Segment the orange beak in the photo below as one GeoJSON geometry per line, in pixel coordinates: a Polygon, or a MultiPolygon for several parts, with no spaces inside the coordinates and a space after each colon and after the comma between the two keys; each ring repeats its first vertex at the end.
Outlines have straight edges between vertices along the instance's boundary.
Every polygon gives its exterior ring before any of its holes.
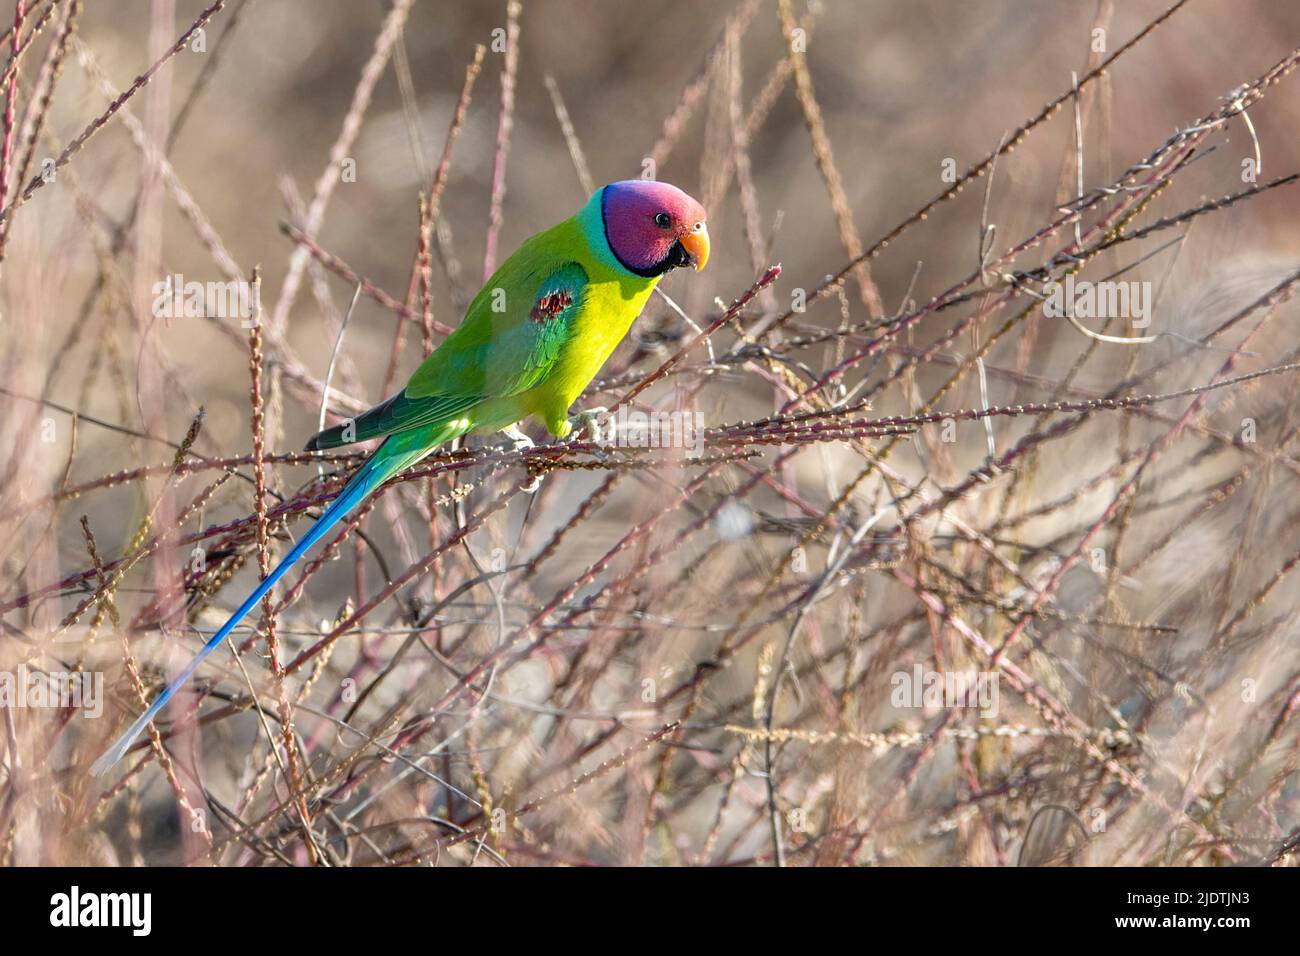
{"type": "Polygon", "coordinates": [[[707,230],[702,223],[695,229],[680,238],[680,242],[690,256],[696,272],[703,270],[708,260],[710,252],[710,243],[707,230]]]}

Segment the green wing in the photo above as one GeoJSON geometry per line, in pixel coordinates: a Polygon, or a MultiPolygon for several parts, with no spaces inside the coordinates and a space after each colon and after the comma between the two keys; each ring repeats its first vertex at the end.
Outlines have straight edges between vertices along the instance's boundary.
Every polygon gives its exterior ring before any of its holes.
{"type": "Polygon", "coordinates": [[[465,415],[485,399],[515,395],[535,387],[546,379],[571,332],[573,316],[580,310],[589,275],[577,262],[560,262],[536,248],[546,233],[529,241],[496,272],[470,305],[463,322],[417,370],[404,390],[354,419],[322,431],[309,441],[307,450],[330,448],[401,432],[465,415]]]}
{"type": "Polygon", "coordinates": [[[443,396],[424,399],[410,399],[404,390],[352,420],[340,423],[318,433],[310,439],[305,447],[307,451],[333,448],[405,431],[437,422],[444,422],[467,411],[479,402],[482,398],[466,396],[461,397],[443,396]]]}

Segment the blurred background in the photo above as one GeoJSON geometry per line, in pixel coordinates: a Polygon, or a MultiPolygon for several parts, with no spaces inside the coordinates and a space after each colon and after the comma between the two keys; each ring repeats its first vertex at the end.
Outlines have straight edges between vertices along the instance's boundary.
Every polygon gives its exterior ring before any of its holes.
{"type": "MultiPolygon", "coordinates": [[[[950,157],[961,173],[1087,68],[1097,7],[1094,3],[873,3],[830,0],[798,11],[809,23],[809,66],[857,231],[870,242],[943,188],[942,162],[950,157]]],[[[287,265],[283,179],[310,199],[388,5],[354,0],[255,0],[240,17],[171,155],[183,182],[244,268],[261,263],[267,289],[277,289],[287,265]]],[[[649,15],[638,3],[544,1],[528,5],[521,23],[519,75],[500,248],[505,254],[529,235],[571,214],[586,201],[542,78],[555,78],[597,184],[640,175],[685,87],[695,80],[734,8],[727,4],[666,2],[649,15]]],[[[504,4],[418,2],[403,33],[420,139],[414,144],[395,69],[385,69],[355,143],[356,181],[339,185],[319,237],[321,244],[381,287],[401,295],[409,268],[418,192],[427,189],[473,49],[506,27],[504,4]]],[[[1122,168],[1288,51],[1300,32],[1300,10],[1288,4],[1195,2],[1113,69],[1106,99],[1108,131],[1088,135],[1087,184],[1122,168]]],[[[753,143],[750,160],[771,260],[782,262],[795,285],[811,287],[846,261],[797,101],[787,84],[753,143]]],[[[499,109],[502,54],[489,51],[455,154],[441,208],[471,295],[481,279],[499,109]]],[[[896,310],[921,259],[921,291],[940,290],[969,271],[976,255],[983,188],[966,191],[932,227],[909,234],[872,270],[887,305],[896,310]]],[[[1004,236],[1021,238],[1053,208],[1073,132],[1067,115],[1001,161],[989,218],[1004,236]]],[[[161,342],[197,403],[208,406],[211,435],[233,442],[244,428],[244,381],[230,381],[229,367],[211,360],[230,346],[193,323],[165,329],[161,342]]],[[[150,3],[89,4],[79,32],[119,89],[149,63],[150,3]]],[[[1296,249],[1297,193],[1287,190],[1216,220],[1208,257],[1286,254],[1296,249]]],[[[753,278],[736,189],[710,204],[710,229],[721,255],[687,293],[698,304],[729,297],[753,278]]],[[[85,184],[115,219],[131,209],[139,182],[138,151],[121,128],[97,137],[85,184]]],[[[711,104],[705,99],[658,170],[658,176],[702,197],[713,174],[704,160],[711,104]]],[[[379,388],[392,330],[379,305],[361,300],[347,342],[364,385],[379,388]]],[[[1266,174],[1295,168],[1298,100],[1285,92],[1261,107],[1260,140],[1266,174]]],[[[742,49],[743,90],[757,95],[782,51],[780,20],[766,6],[747,26],[742,49]]],[[[53,141],[65,144],[107,102],[72,62],[50,119],[53,141]]],[[[213,277],[210,257],[170,203],[161,210],[165,268],[204,280],[213,277]]],[[[1233,185],[1249,140],[1239,125],[1189,188],[1213,196],[1233,185]]],[[[311,320],[317,307],[306,294],[297,300],[289,336],[305,362],[320,374],[334,342],[311,320]]],[[[1111,51],[1166,8],[1159,1],[1115,4],[1105,35],[1111,51]]],[[[46,201],[26,227],[54,246],[77,228],[74,209],[46,201]]],[[[175,112],[208,60],[196,54],[179,56],[168,70],[168,109],[175,112]]],[[[454,323],[457,311],[447,282],[435,283],[435,316],[454,323]]],[[[177,1],[168,36],[178,35],[206,5],[177,1]]],[[[58,275],[74,290],[94,275],[58,275]]],[[[216,18],[209,44],[227,27],[216,18]]],[[[190,417],[178,408],[174,429],[190,417]]],[[[419,361],[407,353],[404,372],[419,361]]]]}
{"type": "MultiPolygon", "coordinates": [[[[34,405],[24,395],[179,443],[201,405],[206,411],[196,455],[251,454],[247,336],[207,320],[148,321],[149,286],[167,274],[224,282],[216,246],[247,276],[260,265],[263,304],[284,347],[272,346],[268,453],[295,452],[316,428],[320,389],[354,285],[312,264],[289,301],[295,226],[343,161],[311,233],[320,248],[401,302],[408,286],[420,217],[476,45],[487,46],[441,194],[431,281],[432,317],[451,326],[483,279],[496,169],[504,172],[497,264],[526,237],[576,212],[589,195],[572,158],[574,139],[596,185],[653,171],[706,203],[714,254],[704,274],[670,276],[663,288],[702,326],[775,262],[781,279],[746,312],[746,327],[780,314],[951,184],[1022,124],[1168,9],[1167,2],[792,2],[818,120],[797,95],[777,0],[725,3],[526,0],[513,19],[505,3],[415,0],[385,56],[373,62],[394,5],[376,0],[231,0],[123,109],[167,153],[169,173],[149,163],[125,116],[115,116],[14,215],[0,272],[5,400],[4,598],[10,603],[88,566],[80,516],[87,513],[106,559],[128,553],[153,500],[170,500],[161,478],[95,489],[52,505],[48,496],[122,469],[170,461],[168,449],[34,405]],[[518,54],[507,153],[499,164],[506,37],[518,54]]],[[[1295,473],[1286,452],[1295,386],[1280,376],[1211,403],[1203,427],[1225,436],[1253,416],[1273,458],[1244,457],[1196,432],[1142,479],[1137,506],[1106,525],[1135,560],[1177,526],[1182,533],[1132,576],[1070,572],[1051,607],[1090,619],[1087,633],[1043,622],[1018,662],[1091,725],[1147,735],[1120,759],[1130,778],[1057,736],[946,741],[916,764],[917,747],[784,741],[782,806],[792,863],[870,863],[1191,863],[1260,860],[1300,825],[1296,739],[1287,697],[1298,667],[1294,623],[1295,473]],[[1196,507],[1247,465],[1246,492],[1202,521],[1196,507]],[[1263,591],[1240,648],[1223,629],[1263,591]],[[1131,629],[1158,618],[1178,636],[1131,629]],[[1207,831],[1232,844],[1217,857],[1207,831]]],[[[769,486],[750,499],[741,542],[713,529],[620,599],[629,617],[559,639],[499,677],[501,694],[531,701],[532,711],[499,704],[437,763],[438,780],[404,776],[346,791],[349,826],[375,826],[373,846],[320,824],[350,863],[489,862],[471,844],[437,850],[395,822],[423,813],[468,830],[620,754],[670,719],[688,724],[671,749],[653,746],[494,838],[493,853],[520,864],[771,862],[760,743],[722,728],[764,722],[762,708],[797,593],[759,589],[812,521],[769,486]],[[643,697],[645,679],[676,687],[708,660],[750,602],[763,629],[720,674],[668,702],[643,697]],[[544,709],[637,713],[617,720],[568,720],[544,709]],[[687,594],[671,586],[684,567],[696,576],[687,594]]],[[[50,725],[28,712],[8,736],[51,775],[20,780],[10,753],[0,855],[17,862],[310,862],[281,780],[265,783],[270,752],[251,713],[220,721],[172,782],[152,763],[107,797],[87,785],[83,770],[112,728],[84,731],[49,750],[50,725]],[[210,801],[256,818],[283,858],[231,841],[210,801]],[[217,849],[184,822],[198,808],[217,849]]],[[[1286,185],[1101,256],[1094,279],[1122,269],[1159,289],[1149,348],[1100,344],[1036,317],[990,350],[986,398],[968,374],[940,399],[950,409],[1099,394],[1150,368],[1142,393],[1206,383],[1227,355],[1188,347],[1294,271],[1300,249],[1300,190],[1286,185]]],[[[1085,189],[1108,184],[1300,43],[1300,6],[1256,0],[1191,0],[1085,90],[1080,119],[1085,189]]],[[[1076,192],[1075,107],[1067,103],[983,176],[870,261],[878,309],[853,279],[793,318],[786,335],[872,323],[940,293],[978,269],[983,221],[998,255],[1043,227],[1076,192]]],[[[943,712],[891,713],[888,674],[916,663],[973,661],[953,627],[901,586],[877,554],[816,607],[778,689],[778,725],[844,735],[935,730],[943,712]]],[[[1082,486],[1169,428],[1168,422],[1112,414],[1044,448],[1011,492],[977,490],[953,508],[1041,584],[1130,472],[1082,486]]],[[[119,0],[80,8],[33,162],[55,156],[109,106],[105,88],[123,91],[209,6],[199,0],[119,0]]],[[[1144,208],[1139,226],[1246,187],[1242,162],[1260,156],[1259,183],[1300,168],[1300,97],[1288,78],[1240,117],[1217,129],[1194,162],[1144,208]]],[[[687,468],[661,484],[624,480],[506,608],[515,627],[659,505],[687,468]]],[[[392,377],[394,312],[364,294],[350,316],[334,381],[340,414],[381,401],[422,359],[419,328],[409,328],[392,377]]],[[[409,657],[363,712],[374,731],[405,694],[411,721],[499,638],[480,620],[436,637],[459,671],[409,657]]],[[[286,614],[287,653],[309,646],[315,626],[381,588],[385,572],[349,547],[286,614]]],[[[566,524],[604,475],[559,475],[533,515],[517,502],[476,541],[533,553],[566,524]]],[[[121,584],[149,680],[165,666],[153,602],[186,554],[168,545],[121,584]]],[[[844,443],[825,443],[772,474],[824,513],[865,462],[844,443]]],[[[987,458],[983,425],[963,424],[959,445],[940,455],[904,442],[890,460],[903,482],[951,488],[987,458]]],[[[693,399],[712,427],[774,413],[781,383],[737,366],[693,399]]],[[[606,373],[650,372],[691,332],[667,303],[654,298],[606,373]]],[[[394,493],[366,520],[395,573],[432,547],[413,484],[403,518],[394,493]]],[[[336,714],[340,681],[378,672],[401,639],[345,640],[301,702],[336,714]]],[[[928,361],[873,398],[870,416],[914,413],[953,374],[954,364],[928,361]]],[[[185,612],[192,624],[212,626],[255,579],[247,538],[229,574],[185,612]]],[[[9,609],[4,620],[26,638],[54,628],[84,594],[77,585],[9,609]]],[[[1293,361],[1296,309],[1284,304],[1235,372],[1293,361]]],[[[1018,584],[947,540],[940,520],[927,547],[1008,601],[1018,584]]],[[[86,651],[108,674],[113,725],[138,712],[115,640],[86,651]]],[[[233,480],[186,520],[192,530],[249,515],[251,488],[233,480]]],[[[67,12],[62,2],[19,66],[18,121],[67,12]]],[[[925,317],[899,341],[919,349],[947,331],[979,302],[925,317]]],[[[411,589],[427,606],[474,575],[459,552],[432,584],[411,589]]],[[[844,357],[833,341],[799,352],[805,384],[844,357]]],[[[304,762],[348,749],[304,717],[304,762]]],[[[272,490],[291,497],[317,475],[303,464],[275,467],[272,490]]],[[[1002,726],[1048,726],[1004,684],[1002,726]]],[[[890,498],[875,477],[852,493],[858,521],[890,498]]],[[[189,478],[155,521],[174,518],[214,475],[189,478]]],[[[1009,626],[985,605],[970,619],[995,647],[1009,626]]],[[[1028,420],[1000,419],[993,430],[1000,451],[1027,432],[1028,420]]],[[[825,536],[807,545],[813,576],[836,555],[825,536]]],[[[1069,231],[1014,261],[1021,270],[1041,265],[1069,231]]],[[[655,530],[666,535],[711,506],[710,497],[655,530]]],[[[849,375],[877,381],[909,352],[849,375]]],[[[728,494],[749,475],[737,467],[707,495],[728,494]]],[[[490,481],[467,496],[465,514],[492,500],[490,481]]],[[[957,362],[973,350],[966,333],[942,353],[957,362]]],[[[447,717],[412,753],[457,729],[447,717]]],[[[903,564],[927,576],[913,541],[903,564]]]]}

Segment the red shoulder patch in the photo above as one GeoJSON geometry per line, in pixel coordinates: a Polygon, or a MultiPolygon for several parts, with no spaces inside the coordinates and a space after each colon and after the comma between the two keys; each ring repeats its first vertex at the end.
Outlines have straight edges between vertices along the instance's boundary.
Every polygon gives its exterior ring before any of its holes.
{"type": "Polygon", "coordinates": [[[573,295],[567,290],[562,289],[551,293],[540,296],[535,302],[529,314],[530,320],[540,324],[547,322],[561,314],[573,304],[573,295]]]}

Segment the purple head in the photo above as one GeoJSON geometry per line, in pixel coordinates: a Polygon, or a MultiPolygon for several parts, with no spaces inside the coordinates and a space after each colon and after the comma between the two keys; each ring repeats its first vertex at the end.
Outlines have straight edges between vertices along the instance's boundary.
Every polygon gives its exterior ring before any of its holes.
{"type": "Polygon", "coordinates": [[[710,248],[704,207],[681,190],[666,183],[626,179],[604,187],[601,194],[601,213],[607,242],[614,256],[629,271],[645,277],[659,276],[673,268],[689,265],[700,271],[707,261],[710,248]]]}

